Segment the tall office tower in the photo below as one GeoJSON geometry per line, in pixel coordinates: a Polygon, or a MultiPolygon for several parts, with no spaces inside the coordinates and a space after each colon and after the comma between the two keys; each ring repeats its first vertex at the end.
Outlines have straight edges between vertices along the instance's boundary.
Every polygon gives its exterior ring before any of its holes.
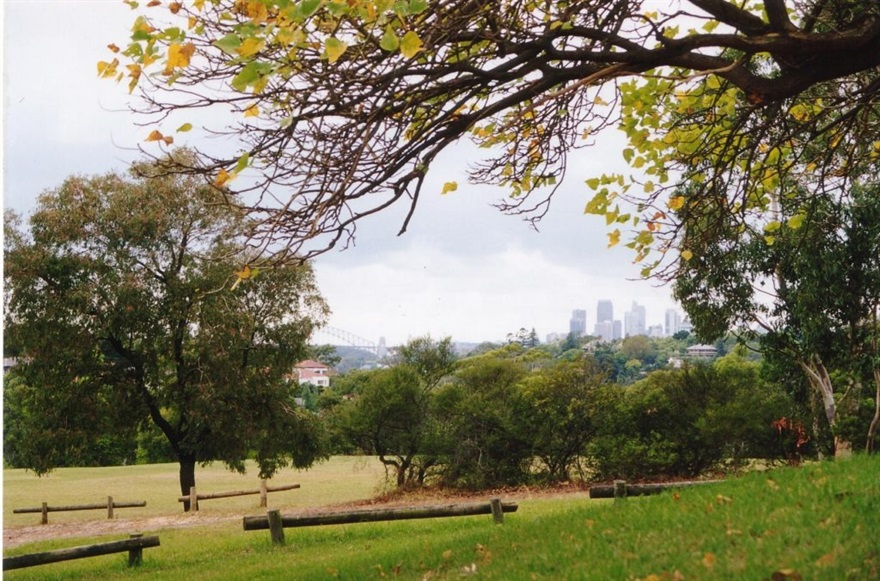
{"type": "Polygon", "coordinates": [[[667,309],[665,313],[665,330],[666,336],[672,336],[679,332],[681,325],[681,318],[679,312],[675,309],[667,309]]]}
{"type": "Polygon", "coordinates": [[[614,338],[614,324],[610,321],[599,321],[595,324],[594,335],[601,338],[604,341],[611,342],[614,338]]]}
{"type": "Polygon", "coordinates": [[[612,336],[614,340],[618,340],[623,338],[622,324],[620,320],[614,320],[612,326],[612,336]]]}
{"type": "Polygon", "coordinates": [[[584,336],[586,333],[586,310],[573,310],[571,319],[570,320],[570,332],[577,336],[584,336]]]}
{"type": "Polygon", "coordinates": [[[613,303],[609,300],[599,300],[597,304],[597,317],[596,319],[597,323],[601,322],[606,321],[612,322],[614,320],[613,313],[613,303]]]}
{"type": "Polygon", "coordinates": [[[625,336],[645,335],[647,330],[646,327],[646,314],[645,307],[639,305],[634,300],[631,310],[625,313],[624,322],[624,326],[625,336]]]}

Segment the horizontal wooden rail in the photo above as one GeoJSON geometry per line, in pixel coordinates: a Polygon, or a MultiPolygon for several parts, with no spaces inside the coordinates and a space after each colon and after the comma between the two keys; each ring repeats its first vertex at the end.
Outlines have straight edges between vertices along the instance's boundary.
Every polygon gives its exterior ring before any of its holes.
{"type": "Polygon", "coordinates": [[[128,502],[116,502],[109,496],[106,503],[59,506],[50,506],[44,501],[41,507],[13,509],[13,513],[17,514],[32,513],[42,513],[41,524],[48,524],[48,512],[59,512],[106,509],[108,513],[108,519],[114,518],[114,509],[119,508],[123,508],[146,507],[146,501],[128,502]]]}
{"type": "MultiPolygon", "coordinates": [[[[74,505],[66,506],[46,506],[46,512],[78,511],[85,510],[108,509],[108,503],[97,503],[95,504],[74,505]]],[[[113,508],[121,508],[146,507],[146,500],[139,502],[121,503],[113,502],[113,508]]],[[[13,513],[19,514],[28,513],[40,513],[44,511],[40,506],[35,508],[30,508],[14,509],[13,513]]]]}
{"type": "Polygon", "coordinates": [[[256,490],[232,491],[207,494],[198,494],[195,486],[191,487],[189,495],[178,497],[178,502],[190,502],[190,510],[198,511],[198,501],[250,495],[260,494],[260,507],[267,507],[267,495],[271,492],[277,492],[291,490],[300,488],[301,484],[284,485],[271,487],[267,485],[265,480],[262,479],[260,489],[256,490]]]}
{"type": "Polygon", "coordinates": [[[605,498],[619,498],[629,496],[637,496],[658,494],[667,490],[672,489],[717,483],[723,480],[706,480],[704,481],[688,481],[665,483],[643,484],[629,484],[624,481],[615,481],[614,485],[602,485],[592,486],[589,491],[589,497],[594,499],[605,498]]]}
{"type": "Polygon", "coordinates": [[[270,530],[273,542],[277,544],[284,544],[283,528],[301,527],[399,520],[465,516],[488,514],[493,515],[494,521],[499,524],[503,523],[503,512],[517,512],[518,504],[511,502],[501,502],[498,498],[487,502],[482,502],[404,507],[377,509],[368,509],[285,516],[279,515],[277,510],[271,511],[265,516],[247,516],[243,518],[243,527],[244,531],[261,530],[270,530]]]}
{"type": "Polygon", "coordinates": [[[129,566],[135,566],[140,564],[142,557],[142,549],[160,546],[159,536],[149,536],[145,537],[134,533],[129,539],[37,553],[28,554],[3,558],[3,571],[11,570],[70,560],[85,558],[129,551],[129,566]]]}

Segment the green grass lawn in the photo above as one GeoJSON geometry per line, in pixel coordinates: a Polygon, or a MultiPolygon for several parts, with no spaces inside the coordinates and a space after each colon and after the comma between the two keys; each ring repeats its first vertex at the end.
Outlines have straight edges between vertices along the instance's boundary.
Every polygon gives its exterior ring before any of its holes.
{"type": "MultiPolygon", "coordinates": [[[[724,483],[616,502],[589,500],[586,495],[520,500],[519,512],[506,515],[504,526],[494,525],[490,516],[484,516],[287,529],[285,547],[272,546],[267,531],[243,532],[240,521],[213,526],[160,530],[161,547],[145,550],[143,567],[128,570],[125,555],[113,555],[8,572],[8,579],[274,579],[364,579],[390,577],[406,579],[670,579],[829,579],[878,579],[880,568],[880,457],[860,458],[750,474],[724,483]]],[[[9,555],[110,540],[105,537],[35,543],[5,551],[9,555]]],[[[4,497],[20,494],[15,481],[7,476],[4,497]]],[[[333,461],[314,471],[340,470],[333,461]]],[[[132,479],[137,479],[139,467],[128,468],[132,479]]],[[[353,475],[347,485],[362,486],[353,475]]],[[[104,482],[97,476],[93,483],[96,489],[104,482]]]]}
{"type": "MultiPolygon", "coordinates": [[[[3,505],[3,527],[39,524],[40,514],[13,514],[13,508],[39,507],[44,500],[51,506],[105,503],[110,495],[117,502],[147,501],[146,507],[117,509],[114,514],[118,519],[163,516],[182,513],[182,504],[177,500],[180,495],[177,464],[157,464],[102,468],[61,468],[41,477],[23,470],[4,470],[3,505]]],[[[380,491],[384,481],[384,471],[377,459],[370,457],[335,457],[304,472],[289,468],[281,471],[269,482],[269,487],[300,483],[302,488],[268,494],[269,508],[298,509],[370,498],[380,491]]],[[[207,494],[228,491],[260,489],[255,465],[250,462],[244,475],[229,471],[220,463],[196,468],[197,491],[207,494]]],[[[200,501],[200,513],[205,515],[260,514],[259,495],[200,501]]],[[[49,523],[91,521],[106,517],[106,511],[49,512],[49,523]]]]}

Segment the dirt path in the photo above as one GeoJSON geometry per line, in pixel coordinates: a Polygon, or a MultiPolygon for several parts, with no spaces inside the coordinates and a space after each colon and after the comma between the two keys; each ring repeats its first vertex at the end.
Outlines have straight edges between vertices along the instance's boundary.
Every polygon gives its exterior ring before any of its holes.
{"type": "MultiPolygon", "coordinates": [[[[96,536],[113,534],[122,535],[136,532],[147,533],[163,529],[213,525],[228,522],[241,522],[242,515],[207,516],[203,514],[180,514],[172,516],[165,516],[135,519],[98,520],[3,528],[3,548],[11,548],[37,541],[60,538],[96,536]]],[[[521,488],[472,493],[427,491],[383,497],[344,504],[316,508],[312,510],[299,512],[314,512],[326,510],[341,510],[360,507],[376,507],[409,506],[442,502],[463,502],[498,497],[506,501],[518,501],[539,498],[549,498],[580,494],[585,495],[585,490],[572,486],[563,486],[554,488],[521,488]]]]}
{"type": "Polygon", "coordinates": [[[235,515],[221,516],[182,515],[137,519],[102,520],[65,523],[52,523],[45,525],[21,526],[3,529],[3,548],[10,548],[36,541],[59,538],[96,536],[113,534],[146,533],[162,529],[212,525],[223,522],[241,521],[241,517],[235,515]]]}

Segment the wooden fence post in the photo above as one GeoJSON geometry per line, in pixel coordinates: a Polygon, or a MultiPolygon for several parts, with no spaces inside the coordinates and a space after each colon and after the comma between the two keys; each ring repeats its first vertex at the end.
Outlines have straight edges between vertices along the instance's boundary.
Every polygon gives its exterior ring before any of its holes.
{"type": "Polygon", "coordinates": [[[107,504],[108,514],[108,519],[113,519],[114,517],[114,509],[113,500],[112,496],[108,496],[107,504]]]}
{"type": "Polygon", "coordinates": [[[260,508],[267,508],[268,505],[267,500],[268,492],[267,487],[267,483],[265,479],[262,479],[260,485],[260,508]]]}
{"type": "Polygon", "coordinates": [[[283,525],[279,510],[276,509],[267,511],[267,514],[270,531],[270,536],[273,544],[278,545],[285,545],[285,539],[283,525]]]}
{"type": "Polygon", "coordinates": [[[199,510],[198,505],[198,498],[196,488],[195,486],[192,486],[190,490],[190,511],[196,512],[199,510]]]}
{"type": "Polygon", "coordinates": [[[48,524],[48,507],[47,502],[42,502],[41,509],[42,516],[41,517],[41,524],[44,525],[48,524]]]}
{"type": "MultiPolygon", "coordinates": [[[[137,547],[135,548],[129,549],[129,556],[128,563],[129,567],[140,566],[142,563],[143,551],[142,547],[137,547]]],[[[143,537],[142,533],[130,533],[130,539],[135,539],[143,537]]]]}
{"type": "Polygon", "coordinates": [[[501,500],[498,498],[492,498],[490,502],[492,514],[495,524],[503,524],[504,519],[503,512],[503,508],[501,504],[501,500]]]}
{"type": "Polygon", "coordinates": [[[614,497],[615,501],[621,500],[626,498],[626,481],[622,480],[614,480],[613,487],[614,485],[614,497]]]}

